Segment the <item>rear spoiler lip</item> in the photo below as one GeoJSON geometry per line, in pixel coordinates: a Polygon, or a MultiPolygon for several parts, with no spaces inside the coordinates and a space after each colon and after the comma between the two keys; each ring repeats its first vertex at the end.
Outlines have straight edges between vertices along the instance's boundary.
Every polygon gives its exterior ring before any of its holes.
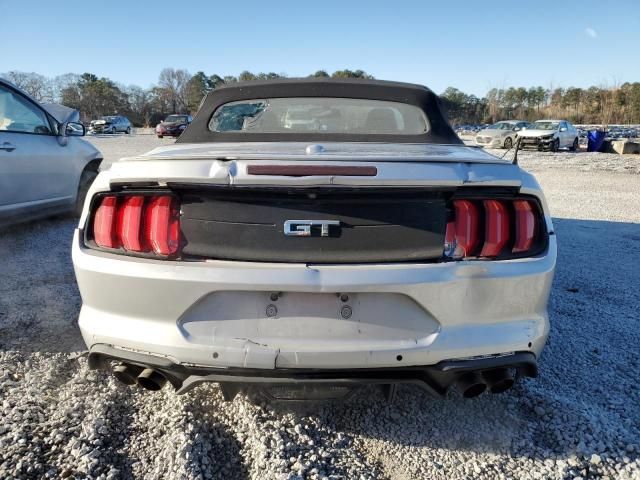
{"type": "Polygon", "coordinates": [[[523,186],[523,172],[517,165],[455,162],[383,162],[369,161],[366,165],[361,162],[300,161],[293,165],[291,161],[237,160],[226,162],[210,159],[206,160],[183,160],[171,162],[147,160],[113,164],[108,171],[108,180],[111,185],[151,183],[162,187],[170,183],[184,183],[241,186],[319,187],[324,186],[375,187],[452,187],[467,186],[510,187],[519,188],[523,186]],[[291,168],[303,170],[292,172],[291,168]]]}

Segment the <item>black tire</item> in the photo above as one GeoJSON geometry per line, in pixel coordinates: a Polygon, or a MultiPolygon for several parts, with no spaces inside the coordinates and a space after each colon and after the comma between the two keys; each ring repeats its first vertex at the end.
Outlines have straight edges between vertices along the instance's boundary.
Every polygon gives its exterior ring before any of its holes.
{"type": "Polygon", "coordinates": [[[164,137],[161,135],[157,135],[158,138],[161,139],[164,137]]]}
{"type": "Polygon", "coordinates": [[[577,138],[575,138],[573,144],[572,143],[572,147],[569,148],[569,150],[574,152],[578,150],[579,144],[579,139],[577,138]]]}
{"type": "Polygon", "coordinates": [[[556,138],[550,145],[550,151],[555,152],[557,152],[559,149],[559,139],[556,138]]]}
{"type": "Polygon", "coordinates": [[[513,142],[511,138],[509,137],[507,137],[504,142],[504,148],[507,149],[507,150],[512,148],[513,146],[513,142]]]}
{"type": "Polygon", "coordinates": [[[82,174],[79,182],[78,191],[76,199],[76,205],[74,213],[76,217],[80,217],[81,215],[88,191],[96,177],[99,172],[92,170],[85,170],[82,174]]]}
{"type": "Polygon", "coordinates": [[[124,132],[127,134],[131,134],[131,127],[127,127],[126,131],[124,132]]]}

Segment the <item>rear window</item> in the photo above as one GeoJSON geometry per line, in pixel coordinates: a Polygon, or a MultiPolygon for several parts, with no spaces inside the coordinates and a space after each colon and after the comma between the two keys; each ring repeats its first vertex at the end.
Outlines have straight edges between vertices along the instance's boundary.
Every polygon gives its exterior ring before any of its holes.
{"type": "Polygon", "coordinates": [[[357,134],[386,135],[420,135],[429,132],[429,122],[424,112],[416,106],[398,102],[364,99],[314,97],[280,98],[245,100],[223,104],[215,110],[209,122],[209,130],[213,132],[277,134],[296,133],[357,134]]]}

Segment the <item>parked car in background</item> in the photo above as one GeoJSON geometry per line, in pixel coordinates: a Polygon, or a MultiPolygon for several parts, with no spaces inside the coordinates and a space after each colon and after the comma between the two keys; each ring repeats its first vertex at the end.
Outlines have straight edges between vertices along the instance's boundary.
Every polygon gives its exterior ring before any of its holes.
{"type": "Polygon", "coordinates": [[[126,117],[118,115],[112,116],[104,116],[97,120],[92,121],[90,125],[89,132],[96,134],[115,134],[119,132],[122,133],[130,134],[132,130],[132,125],[126,117]]]}
{"type": "Polygon", "coordinates": [[[518,132],[526,128],[530,127],[530,123],[522,120],[509,120],[495,123],[478,132],[475,139],[477,145],[495,148],[501,148],[510,149],[514,144],[518,132]]]}
{"type": "Polygon", "coordinates": [[[174,114],[167,117],[157,125],[155,131],[158,138],[162,138],[165,136],[178,137],[192,121],[192,117],[190,115],[182,114],[174,114]]]}
{"type": "Polygon", "coordinates": [[[455,128],[455,132],[459,134],[460,135],[472,135],[476,133],[484,127],[480,125],[460,125],[455,128]]]}
{"type": "Polygon", "coordinates": [[[64,107],[49,105],[45,108],[23,91],[6,81],[0,79],[0,226],[64,212],[80,212],[88,189],[97,174],[102,155],[94,146],[80,138],[85,132],[84,125],[67,120],[71,118],[77,118],[75,110],[64,107]]]}
{"type": "Polygon", "coordinates": [[[521,139],[520,148],[536,148],[539,150],[547,149],[551,151],[556,151],[561,148],[567,148],[572,151],[578,150],[580,132],[569,122],[565,120],[541,120],[535,122],[528,128],[517,133],[521,139]]]}
{"type": "Polygon", "coordinates": [[[439,397],[455,384],[465,397],[506,391],[520,377],[533,377],[549,331],[547,304],[556,264],[556,241],[550,213],[537,180],[517,165],[462,143],[442,114],[436,94],[420,85],[357,79],[275,80],[226,85],[209,93],[193,121],[175,143],[136,157],[123,159],[100,173],[91,189],[72,244],[72,258],[83,302],[78,324],[88,348],[88,366],[110,370],[123,383],[157,391],[168,383],[182,394],[205,382],[219,382],[226,400],[242,390],[258,392],[273,400],[342,398],[362,384],[383,384],[388,394],[396,383],[410,382],[439,397]],[[291,128],[292,111],[300,128],[291,128]]]}

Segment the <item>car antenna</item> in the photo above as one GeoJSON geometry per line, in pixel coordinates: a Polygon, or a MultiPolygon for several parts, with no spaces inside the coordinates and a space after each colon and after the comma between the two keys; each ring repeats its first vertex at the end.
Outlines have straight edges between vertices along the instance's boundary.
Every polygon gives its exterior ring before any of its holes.
{"type": "Polygon", "coordinates": [[[512,164],[517,165],[518,165],[518,153],[520,148],[521,138],[522,137],[518,136],[516,143],[514,155],[513,159],[512,164]]]}
{"type": "MultiPolygon", "coordinates": [[[[512,164],[518,165],[518,152],[520,148],[521,137],[518,137],[516,141],[514,155],[512,162],[512,164]]],[[[503,158],[514,148],[513,146],[507,150],[502,156],[501,158],[503,158]]]]}

